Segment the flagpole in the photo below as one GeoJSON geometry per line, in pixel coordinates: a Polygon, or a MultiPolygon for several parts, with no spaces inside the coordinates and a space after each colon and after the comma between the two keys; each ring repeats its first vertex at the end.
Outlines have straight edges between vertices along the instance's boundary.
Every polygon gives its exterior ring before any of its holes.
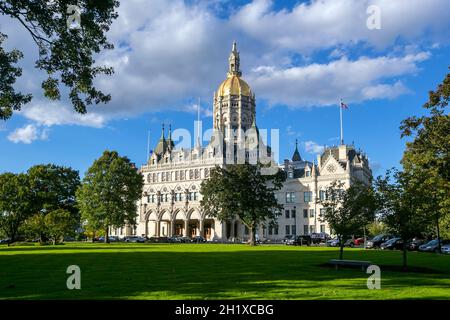
{"type": "Polygon", "coordinates": [[[148,132],[148,138],[147,153],[147,162],[149,161],[150,153],[150,129],[148,132]]]}
{"type": "Polygon", "coordinates": [[[339,106],[340,112],[340,137],[341,145],[345,144],[344,143],[343,136],[343,128],[342,111],[342,100],[341,98],[339,106]]]}
{"type": "Polygon", "coordinates": [[[200,134],[200,107],[201,101],[199,96],[198,100],[197,115],[197,139],[196,143],[199,148],[201,147],[200,134]]]}

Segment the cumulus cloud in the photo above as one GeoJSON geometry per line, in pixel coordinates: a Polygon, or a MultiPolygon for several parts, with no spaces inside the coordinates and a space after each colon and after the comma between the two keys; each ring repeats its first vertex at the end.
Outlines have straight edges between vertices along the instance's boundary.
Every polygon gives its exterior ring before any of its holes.
{"type": "Polygon", "coordinates": [[[339,45],[350,46],[360,43],[364,43],[374,47],[381,48],[392,45],[399,38],[411,41],[427,33],[431,38],[437,41],[449,41],[446,37],[450,24],[447,16],[450,6],[448,0],[430,0],[425,3],[421,0],[314,0],[297,4],[292,10],[282,9],[277,11],[273,10],[274,1],[268,0],[255,0],[240,9],[231,19],[235,27],[243,30],[254,39],[263,42],[272,47],[309,52],[326,48],[332,48],[339,45]],[[370,5],[375,5],[380,9],[381,17],[381,30],[369,30],[366,23],[368,18],[367,9],[370,5]]]}
{"type": "Polygon", "coordinates": [[[107,121],[105,116],[94,112],[88,113],[83,115],[75,112],[67,105],[55,102],[48,102],[39,100],[35,100],[31,104],[24,107],[20,114],[40,125],[46,126],[48,127],[56,125],[78,125],[99,128],[103,127],[107,121]]]}
{"type": "Polygon", "coordinates": [[[412,55],[408,55],[401,57],[378,57],[374,58],[362,57],[356,60],[350,60],[344,57],[326,64],[312,64],[305,66],[285,68],[280,68],[273,66],[263,66],[253,69],[248,79],[253,85],[255,91],[260,93],[259,97],[266,99],[273,104],[284,104],[294,107],[328,105],[337,104],[336,99],[343,98],[349,102],[358,102],[366,100],[385,98],[394,98],[409,91],[400,80],[390,84],[389,79],[416,73],[419,69],[417,64],[429,58],[429,53],[423,52],[412,55]]]}
{"type": "Polygon", "coordinates": [[[18,128],[8,135],[8,140],[14,143],[19,143],[30,144],[36,140],[48,140],[48,129],[41,129],[36,126],[32,124],[29,124],[21,128],[18,128]]]}
{"type": "MultiPolygon", "coordinates": [[[[353,102],[384,98],[391,99],[410,92],[402,78],[420,71],[420,63],[431,55],[426,51],[446,43],[450,24],[446,14],[450,9],[450,2],[446,0],[428,0],[425,6],[422,0],[313,0],[297,4],[291,9],[275,9],[271,0],[256,0],[225,13],[217,10],[228,6],[213,5],[208,1],[127,0],[121,2],[118,19],[114,21],[108,36],[115,46],[114,50],[101,53],[96,60],[99,65],[107,64],[115,68],[114,76],[97,78],[96,86],[112,95],[112,101],[105,105],[91,106],[87,116],[75,114],[67,98],[55,104],[43,99],[40,84],[43,74],[33,68],[37,53],[29,35],[16,21],[0,15],[1,31],[11,35],[7,42],[9,48],[17,47],[25,53],[23,77],[17,84],[20,90],[33,93],[36,100],[19,113],[37,126],[78,125],[102,128],[110,119],[137,116],[143,113],[168,109],[193,112],[190,102],[199,97],[211,106],[212,93],[225,77],[228,56],[232,40],[238,40],[238,48],[241,52],[241,64],[245,78],[256,92],[257,98],[267,100],[271,105],[285,104],[292,107],[319,106],[333,104],[341,97],[353,102]],[[370,30],[366,27],[367,7],[373,3],[381,8],[382,30],[370,30]],[[327,58],[319,63],[314,63],[314,54],[324,52],[327,58]],[[294,58],[301,56],[301,64],[294,58]],[[348,53],[355,49],[353,56],[348,53]]],[[[201,113],[210,117],[210,110],[206,108],[201,113]]]]}
{"type": "Polygon", "coordinates": [[[323,152],[324,151],[324,147],[317,144],[316,142],[312,141],[307,141],[305,142],[304,143],[306,152],[313,154],[318,154],[323,152]]]}

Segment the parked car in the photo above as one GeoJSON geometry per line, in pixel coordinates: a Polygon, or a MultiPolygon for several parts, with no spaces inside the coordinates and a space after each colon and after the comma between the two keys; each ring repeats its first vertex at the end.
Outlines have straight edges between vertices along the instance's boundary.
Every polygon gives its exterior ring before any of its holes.
{"type": "Polygon", "coordinates": [[[450,254],[450,244],[446,244],[446,245],[441,246],[441,252],[444,254],[450,254]]]}
{"type": "Polygon", "coordinates": [[[331,239],[326,242],[326,245],[332,247],[336,247],[340,246],[340,242],[338,238],[333,238],[335,239],[331,239]]]}
{"type": "Polygon", "coordinates": [[[286,241],[286,245],[295,245],[293,246],[302,245],[307,245],[307,246],[311,245],[312,241],[311,236],[307,235],[298,235],[286,241]]]}
{"type": "Polygon", "coordinates": [[[408,241],[407,246],[408,250],[415,251],[417,251],[421,245],[425,244],[427,241],[423,239],[415,238],[411,239],[413,240],[408,241]]]}
{"type": "Polygon", "coordinates": [[[192,238],[192,242],[197,243],[202,243],[206,242],[206,239],[204,237],[200,236],[196,236],[192,238]]]}
{"type": "MultiPolygon", "coordinates": [[[[419,247],[419,251],[424,252],[434,252],[438,253],[439,252],[438,243],[438,239],[433,239],[427,243],[420,246],[419,247]]],[[[441,240],[441,247],[450,244],[450,240],[441,240]]]]}
{"type": "Polygon", "coordinates": [[[109,236],[109,241],[112,242],[119,242],[120,240],[118,236],[109,236]]]}
{"type": "Polygon", "coordinates": [[[364,237],[358,237],[360,238],[356,238],[354,241],[355,246],[363,246],[365,241],[364,237]]]}
{"type": "Polygon", "coordinates": [[[327,233],[323,233],[323,232],[321,233],[312,233],[310,234],[312,243],[316,244],[319,243],[326,243],[326,242],[330,237],[327,233]]]}
{"type": "Polygon", "coordinates": [[[182,241],[181,239],[182,237],[178,235],[174,235],[176,236],[172,236],[168,238],[168,242],[171,243],[181,243],[182,241]]]}
{"type": "Polygon", "coordinates": [[[393,235],[385,234],[381,234],[376,236],[372,239],[367,241],[366,248],[380,248],[381,244],[395,237],[393,235]]]}
{"type": "Polygon", "coordinates": [[[351,238],[347,240],[346,241],[344,244],[345,247],[349,247],[353,248],[355,245],[355,240],[351,238]]]}
{"type": "Polygon", "coordinates": [[[188,243],[193,242],[191,241],[193,240],[188,237],[181,237],[180,239],[182,243],[188,243]]]}
{"type": "Polygon", "coordinates": [[[395,237],[397,238],[393,238],[381,244],[380,247],[383,250],[392,250],[396,249],[401,250],[403,249],[403,241],[401,238],[395,237]]]}
{"type": "Polygon", "coordinates": [[[125,237],[124,237],[123,241],[129,243],[143,243],[145,242],[145,238],[144,238],[140,236],[127,236],[125,237]]]}
{"type": "Polygon", "coordinates": [[[8,244],[9,243],[11,239],[10,238],[6,238],[4,239],[0,239],[0,244],[8,244]]]}
{"type": "Polygon", "coordinates": [[[285,243],[289,240],[293,239],[294,235],[287,235],[283,238],[282,242],[285,243]]]}

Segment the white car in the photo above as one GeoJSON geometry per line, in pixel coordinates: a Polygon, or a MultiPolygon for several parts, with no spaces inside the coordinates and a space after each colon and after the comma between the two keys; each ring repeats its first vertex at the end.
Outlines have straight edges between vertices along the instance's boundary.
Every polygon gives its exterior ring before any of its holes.
{"type": "Polygon", "coordinates": [[[450,244],[445,245],[441,246],[441,252],[444,254],[450,254],[450,244]]]}

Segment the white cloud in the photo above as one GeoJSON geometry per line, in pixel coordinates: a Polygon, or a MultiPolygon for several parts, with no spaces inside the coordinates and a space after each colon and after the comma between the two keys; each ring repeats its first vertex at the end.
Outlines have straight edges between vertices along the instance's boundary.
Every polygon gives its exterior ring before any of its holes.
{"type": "Polygon", "coordinates": [[[448,42],[447,34],[450,24],[447,14],[450,9],[450,3],[446,0],[429,0],[424,4],[423,0],[314,0],[297,4],[292,10],[282,9],[278,11],[273,10],[273,0],[255,0],[242,7],[232,19],[234,26],[238,29],[244,30],[253,39],[263,42],[272,47],[309,52],[326,48],[332,48],[339,45],[350,46],[360,43],[365,43],[374,47],[380,48],[392,45],[399,37],[411,41],[427,33],[430,38],[448,42]],[[368,30],[366,23],[369,16],[366,12],[369,5],[377,5],[381,11],[381,30],[368,30]]]}
{"type": "MultiPolygon", "coordinates": [[[[10,34],[7,46],[20,48],[26,54],[22,63],[24,73],[17,86],[21,91],[34,93],[35,101],[19,113],[37,126],[78,125],[102,128],[110,119],[136,116],[146,112],[170,110],[193,112],[188,102],[200,97],[211,107],[212,93],[225,77],[228,56],[232,39],[238,40],[244,77],[253,88],[258,99],[265,99],[273,105],[286,104],[292,107],[316,106],[334,104],[341,96],[351,103],[380,98],[393,98],[409,92],[402,78],[419,72],[419,64],[430,56],[423,47],[429,45],[438,48],[446,43],[450,24],[446,14],[450,9],[450,2],[446,0],[428,0],[425,6],[421,0],[313,0],[295,5],[293,9],[273,9],[273,0],[256,0],[231,12],[230,17],[215,11],[222,6],[205,1],[129,0],[121,1],[118,19],[114,21],[108,36],[115,46],[115,50],[102,53],[95,59],[99,65],[106,64],[115,67],[115,75],[96,79],[97,86],[112,95],[112,101],[105,105],[91,106],[86,116],[75,114],[67,97],[57,103],[44,100],[39,83],[45,75],[33,68],[38,53],[29,35],[16,21],[0,15],[1,31],[10,34]],[[366,28],[366,9],[369,4],[380,5],[382,17],[382,30],[370,30],[366,28]],[[328,59],[320,63],[314,63],[313,53],[326,50],[328,59]],[[357,52],[366,52],[370,57],[347,56],[355,47],[357,52]],[[301,57],[301,63],[293,63],[293,56],[301,57]]],[[[211,109],[201,110],[205,116],[210,116],[211,109]]]]}
{"type": "Polygon", "coordinates": [[[42,130],[37,127],[37,126],[30,124],[20,128],[18,128],[8,135],[8,140],[12,141],[14,143],[18,143],[31,144],[33,141],[38,140],[47,140],[48,138],[48,129],[44,129],[42,130]]]}
{"type": "Polygon", "coordinates": [[[93,112],[88,113],[83,115],[75,112],[69,106],[55,102],[47,102],[36,100],[29,105],[25,106],[20,113],[28,119],[33,121],[38,124],[49,127],[56,125],[78,125],[99,128],[103,127],[106,122],[106,117],[100,114],[93,112]]]}
{"type": "Polygon", "coordinates": [[[324,151],[324,147],[317,144],[316,142],[312,141],[307,141],[305,142],[304,143],[306,152],[313,154],[318,154],[323,152],[324,151]]]}
{"type": "Polygon", "coordinates": [[[339,98],[343,98],[348,102],[358,102],[366,100],[386,98],[394,98],[409,91],[399,80],[392,84],[388,80],[417,73],[419,69],[417,64],[429,58],[429,53],[423,52],[417,54],[400,57],[378,57],[374,58],[362,57],[357,60],[352,61],[345,57],[325,64],[312,64],[300,67],[280,68],[273,66],[262,66],[253,70],[249,77],[255,91],[260,92],[259,97],[266,99],[272,104],[284,104],[294,107],[329,105],[336,104],[339,98]]]}

